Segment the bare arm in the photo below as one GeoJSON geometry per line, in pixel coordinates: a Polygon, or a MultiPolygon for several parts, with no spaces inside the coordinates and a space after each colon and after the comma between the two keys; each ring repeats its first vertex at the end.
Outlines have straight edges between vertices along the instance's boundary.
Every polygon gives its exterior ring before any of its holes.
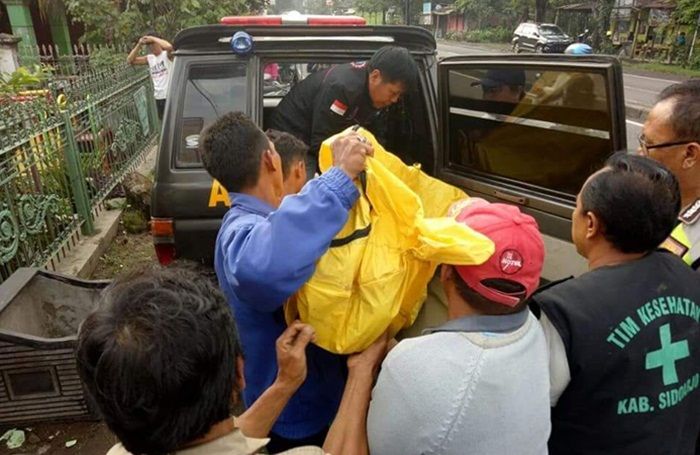
{"type": "Polygon", "coordinates": [[[276,380],[253,404],[246,412],[236,419],[236,426],[242,431],[245,436],[253,438],[263,438],[267,437],[271,429],[284,408],[298,388],[283,384],[276,380]]]}
{"type": "Polygon", "coordinates": [[[131,65],[140,65],[147,64],[147,58],[144,56],[140,56],[139,53],[143,44],[142,42],[143,38],[141,38],[136,45],[131,51],[127,57],[127,63],[131,65]]]}
{"type": "Polygon", "coordinates": [[[173,51],[173,47],[171,43],[164,39],[159,38],[151,36],[149,36],[150,40],[154,43],[159,45],[162,49],[169,52],[173,51]]]}
{"type": "Polygon", "coordinates": [[[236,420],[236,424],[246,437],[259,438],[266,437],[289,400],[305,380],[307,371],[305,350],[309,342],[315,338],[315,332],[311,326],[294,321],[278,339],[276,345],[278,364],[278,376],[275,381],[255,402],[251,407],[236,420]]]}
{"type": "Polygon", "coordinates": [[[152,43],[155,43],[159,45],[163,51],[166,51],[168,59],[172,61],[173,59],[173,54],[174,49],[171,43],[164,39],[159,38],[150,36],[152,37],[149,37],[152,43]]]}
{"type": "Polygon", "coordinates": [[[361,353],[353,355],[348,358],[348,377],[339,409],[327,436],[323,447],[324,451],[333,455],[367,455],[369,452],[366,423],[372,387],[378,368],[387,352],[387,334],[385,333],[376,340],[371,346],[361,353]]]}

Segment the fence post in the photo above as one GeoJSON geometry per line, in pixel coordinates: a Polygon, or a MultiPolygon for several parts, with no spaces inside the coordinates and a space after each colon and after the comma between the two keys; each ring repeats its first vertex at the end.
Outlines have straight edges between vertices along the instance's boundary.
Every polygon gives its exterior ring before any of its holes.
{"type": "Polygon", "coordinates": [[[78,215],[84,220],[82,227],[83,234],[88,235],[94,234],[95,230],[93,221],[90,201],[85,183],[85,179],[80,164],[78,147],[75,139],[74,132],[71,122],[71,114],[67,111],[63,111],[62,114],[64,121],[66,137],[66,146],[64,150],[67,171],[72,191],[73,199],[78,215]]]}

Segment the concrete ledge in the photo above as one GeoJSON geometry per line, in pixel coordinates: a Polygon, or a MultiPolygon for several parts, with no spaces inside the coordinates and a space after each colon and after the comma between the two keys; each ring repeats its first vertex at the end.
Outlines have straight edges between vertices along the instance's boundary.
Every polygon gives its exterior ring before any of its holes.
{"type": "Polygon", "coordinates": [[[100,258],[107,250],[117,234],[122,213],[122,210],[104,210],[94,219],[96,232],[93,236],[82,236],[80,240],[60,262],[56,267],[57,272],[85,279],[89,278],[97,267],[100,258]]]}

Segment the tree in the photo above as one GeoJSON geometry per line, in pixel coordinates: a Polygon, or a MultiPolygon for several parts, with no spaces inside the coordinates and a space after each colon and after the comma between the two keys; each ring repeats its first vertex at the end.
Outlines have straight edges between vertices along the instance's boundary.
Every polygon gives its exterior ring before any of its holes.
{"type": "Polygon", "coordinates": [[[65,14],[64,4],[62,0],[36,0],[36,3],[41,16],[42,20],[46,21],[55,14],[65,14]]]}
{"type": "MultiPolygon", "coordinates": [[[[470,29],[484,29],[491,26],[498,25],[510,29],[514,29],[518,23],[528,20],[530,8],[535,4],[535,0],[456,0],[455,7],[466,15],[470,29]]],[[[536,0],[539,2],[545,2],[545,12],[547,0],[536,0]]]]}
{"type": "Polygon", "coordinates": [[[331,14],[331,6],[327,4],[326,0],[306,0],[302,3],[304,4],[304,9],[300,12],[307,14],[331,14]]]}
{"type": "Polygon", "coordinates": [[[84,41],[93,44],[108,44],[134,42],[148,30],[152,30],[171,41],[179,31],[188,27],[216,23],[224,16],[250,14],[262,11],[266,4],[266,0],[98,0],[64,0],[68,10],[75,20],[83,23],[85,27],[84,41]]]}
{"type": "Polygon", "coordinates": [[[485,21],[496,14],[497,10],[502,6],[500,1],[496,0],[457,0],[455,3],[455,7],[469,18],[469,22],[470,28],[481,29],[485,26],[485,21]]]}
{"type": "MultiPolygon", "coordinates": [[[[357,11],[366,12],[385,12],[392,9],[402,18],[400,23],[404,23],[404,9],[406,4],[406,0],[358,0],[354,2],[354,6],[357,11]]],[[[423,0],[409,0],[409,5],[411,17],[411,24],[415,26],[418,22],[418,18],[422,15],[422,8],[423,0]]]]}
{"type": "Polygon", "coordinates": [[[548,4],[548,0],[535,0],[535,21],[541,23],[547,21],[545,20],[548,4]]]}
{"type": "Polygon", "coordinates": [[[605,35],[610,27],[610,19],[615,0],[597,0],[593,12],[593,20],[595,25],[591,39],[593,48],[596,49],[601,49],[601,46],[605,39],[605,35]]]}
{"type": "Polygon", "coordinates": [[[700,16],[700,2],[697,0],[678,0],[677,7],[674,14],[676,19],[681,23],[688,24],[697,24],[700,16]]]}

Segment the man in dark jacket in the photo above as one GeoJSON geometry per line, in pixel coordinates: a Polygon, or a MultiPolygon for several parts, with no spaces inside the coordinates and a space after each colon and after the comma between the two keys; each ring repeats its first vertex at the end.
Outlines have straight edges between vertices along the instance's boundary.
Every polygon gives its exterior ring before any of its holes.
{"type": "Polygon", "coordinates": [[[414,85],[417,75],[416,63],[406,48],[394,46],[385,46],[378,50],[368,62],[356,62],[339,65],[313,73],[293,87],[280,103],[272,115],[270,128],[291,133],[310,146],[307,166],[308,176],[312,178],[317,168],[318,151],[322,141],[352,125],[358,124],[381,136],[382,125],[381,112],[399,100],[402,94],[414,85]]]}
{"type": "Polygon", "coordinates": [[[681,202],[678,181],[668,169],[650,159],[621,153],[610,158],[603,169],[592,175],[582,187],[573,216],[572,237],[579,253],[588,260],[589,271],[577,278],[556,284],[534,295],[533,299],[542,310],[541,323],[549,346],[552,417],[552,430],[549,442],[550,454],[692,454],[700,426],[700,350],[700,279],[677,256],[657,248],[674,227],[681,202]]]}

